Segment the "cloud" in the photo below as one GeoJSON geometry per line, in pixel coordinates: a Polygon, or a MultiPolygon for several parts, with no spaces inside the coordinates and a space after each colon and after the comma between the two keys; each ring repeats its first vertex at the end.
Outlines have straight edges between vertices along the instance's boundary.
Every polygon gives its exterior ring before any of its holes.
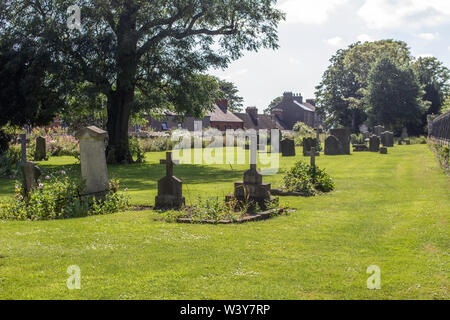
{"type": "Polygon", "coordinates": [[[365,42],[370,42],[374,40],[372,37],[366,34],[360,34],[357,38],[358,41],[365,42]]]}
{"type": "Polygon", "coordinates": [[[435,26],[450,22],[450,1],[446,0],[398,0],[394,1],[390,0],[366,0],[362,7],[358,10],[358,14],[366,23],[368,27],[373,29],[418,28],[426,26],[435,26]]]}
{"type": "Polygon", "coordinates": [[[313,1],[309,0],[286,0],[279,4],[278,8],[287,14],[287,18],[286,22],[289,23],[320,24],[322,24],[327,21],[330,15],[340,6],[346,4],[349,0],[317,0],[313,1]]]}
{"type": "Polygon", "coordinates": [[[300,64],[300,60],[296,59],[297,58],[290,57],[289,59],[289,63],[291,64],[298,65],[300,64]]]}
{"type": "Polygon", "coordinates": [[[416,35],[418,37],[425,40],[433,40],[439,37],[439,33],[435,32],[437,33],[420,33],[416,35]]]}
{"type": "Polygon", "coordinates": [[[340,46],[342,44],[343,40],[341,37],[337,36],[326,40],[324,40],[324,42],[331,46],[340,46]]]}

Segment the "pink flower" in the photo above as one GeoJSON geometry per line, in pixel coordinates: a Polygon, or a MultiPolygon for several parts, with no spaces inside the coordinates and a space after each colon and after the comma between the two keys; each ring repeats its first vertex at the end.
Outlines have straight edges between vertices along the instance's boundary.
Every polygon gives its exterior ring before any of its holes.
{"type": "Polygon", "coordinates": [[[22,201],[23,197],[21,194],[19,197],[22,201]]]}
{"type": "Polygon", "coordinates": [[[61,172],[62,175],[66,175],[66,173],[63,169],[61,172]]]}
{"type": "Polygon", "coordinates": [[[128,190],[128,188],[125,188],[124,191],[127,192],[128,190]]]}
{"type": "Polygon", "coordinates": [[[47,175],[45,178],[47,180],[51,179],[49,178],[51,177],[47,175]]]}
{"type": "Polygon", "coordinates": [[[42,189],[44,185],[41,183],[39,183],[39,189],[42,189]]]}

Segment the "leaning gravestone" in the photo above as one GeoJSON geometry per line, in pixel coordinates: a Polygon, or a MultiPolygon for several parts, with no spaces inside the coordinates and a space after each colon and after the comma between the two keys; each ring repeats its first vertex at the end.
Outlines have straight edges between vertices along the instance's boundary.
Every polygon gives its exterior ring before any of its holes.
{"type": "Polygon", "coordinates": [[[155,209],[179,209],[185,205],[185,199],[182,194],[182,181],[173,175],[173,168],[174,164],[178,164],[178,162],[172,160],[172,153],[167,151],[166,155],[166,159],[159,162],[166,165],[166,176],[158,181],[158,194],[155,199],[155,209]]]}
{"type": "Polygon", "coordinates": [[[385,132],[385,128],[383,126],[377,125],[379,126],[375,126],[374,129],[374,134],[379,137],[380,137],[383,132],[385,132]]]}
{"type": "Polygon", "coordinates": [[[21,172],[22,170],[23,185],[25,196],[27,197],[30,191],[38,185],[38,180],[41,174],[41,172],[40,168],[35,165],[34,163],[30,162],[26,162],[22,165],[21,172]]]}
{"type": "Polygon", "coordinates": [[[380,147],[380,153],[383,154],[388,154],[388,148],[386,147],[380,147]]]}
{"type": "Polygon", "coordinates": [[[386,131],[381,134],[381,144],[385,147],[394,147],[394,136],[392,132],[386,131]]]}
{"type": "Polygon", "coordinates": [[[47,158],[46,151],[46,141],[44,137],[40,136],[36,138],[35,160],[36,161],[41,161],[47,158]]]}
{"type": "Polygon", "coordinates": [[[331,135],[332,136],[327,137],[325,141],[325,147],[324,154],[327,155],[339,155],[343,154],[341,152],[342,148],[341,144],[337,138],[335,136],[331,135]]]}
{"type": "Polygon", "coordinates": [[[282,139],[280,146],[281,152],[283,157],[291,157],[296,155],[295,148],[295,144],[294,140],[290,139],[284,139],[283,141],[282,139]]]}
{"type": "Polygon", "coordinates": [[[351,132],[349,128],[342,128],[338,129],[334,129],[330,130],[330,134],[335,137],[337,138],[340,143],[340,153],[338,154],[345,155],[350,155],[350,143],[351,141],[350,136],[351,132]]]}
{"type": "Polygon", "coordinates": [[[372,152],[379,152],[380,144],[380,140],[376,135],[372,135],[374,136],[370,137],[369,144],[369,151],[372,152]]]}
{"type": "MultiPolygon", "coordinates": [[[[316,148],[317,144],[317,142],[316,138],[308,137],[307,138],[303,138],[303,143],[302,141],[303,149],[303,156],[310,156],[312,148],[316,148]]],[[[318,154],[318,152],[314,152],[316,153],[317,156],[318,154]]]]}
{"type": "Polygon", "coordinates": [[[86,183],[85,189],[84,191],[85,195],[91,195],[97,198],[103,198],[109,189],[109,184],[105,152],[105,144],[104,142],[107,136],[107,132],[95,126],[90,126],[79,130],[75,137],[79,140],[81,169],[82,176],[86,183]]]}

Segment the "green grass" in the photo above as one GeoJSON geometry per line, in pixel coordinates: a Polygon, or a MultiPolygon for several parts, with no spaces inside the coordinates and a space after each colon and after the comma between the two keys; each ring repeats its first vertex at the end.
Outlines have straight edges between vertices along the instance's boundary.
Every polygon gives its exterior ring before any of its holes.
{"type": "MultiPolygon", "coordinates": [[[[280,202],[298,210],[294,213],[266,221],[239,225],[191,225],[169,224],[158,220],[156,213],[151,211],[131,212],[69,220],[30,222],[0,221],[0,299],[308,299],[448,299],[449,249],[449,235],[448,220],[450,209],[449,179],[439,168],[427,145],[390,147],[388,156],[375,153],[355,153],[350,156],[319,156],[317,165],[326,169],[336,181],[336,191],[313,198],[283,197],[280,202]],[[66,286],[68,265],[79,265],[82,273],[82,290],[69,291],[66,286]],[[381,290],[368,290],[366,268],[377,264],[381,269],[381,290]]],[[[175,168],[175,175],[183,180],[183,190],[188,203],[198,197],[223,196],[232,191],[234,181],[241,179],[246,166],[225,165],[207,166],[182,165],[175,168]]],[[[122,187],[129,187],[133,204],[153,205],[157,181],[163,174],[165,168],[157,163],[164,157],[163,153],[147,153],[147,164],[109,167],[109,176],[120,178],[122,187]]],[[[44,172],[72,167],[75,173],[80,170],[71,158],[60,157],[39,164],[44,172]]],[[[0,196],[4,199],[12,194],[14,181],[0,179],[0,196]]],[[[281,162],[282,169],[286,169],[303,156],[283,158],[281,162]]],[[[282,180],[279,174],[263,179],[275,186],[282,180]]]]}

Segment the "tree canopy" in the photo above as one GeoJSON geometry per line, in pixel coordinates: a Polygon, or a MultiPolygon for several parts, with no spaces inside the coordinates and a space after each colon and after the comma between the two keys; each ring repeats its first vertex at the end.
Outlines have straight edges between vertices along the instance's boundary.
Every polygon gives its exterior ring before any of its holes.
{"type": "MultiPolygon", "coordinates": [[[[33,44],[34,49],[47,52],[49,58],[58,71],[54,77],[67,88],[85,82],[107,98],[107,129],[109,134],[108,159],[112,162],[132,162],[128,147],[128,127],[131,111],[144,105],[150,108],[169,103],[179,113],[201,114],[214,97],[205,95],[203,90],[199,95],[197,90],[206,80],[199,76],[210,68],[224,68],[232,61],[242,56],[244,50],[256,51],[262,47],[276,49],[278,45],[277,26],[285,15],[275,8],[276,0],[154,0],[150,1],[138,0],[32,0],[26,1],[4,0],[0,16],[0,37],[5,38],[20,34],[33,44]],[[68,8],[76,3],[81,9],[81,30],[67,28],[68,8]],[[138,93],[140,101],[135,100],[138,93]]],[[[49,72],[46,81],[54,75],[49,72]]]]}

